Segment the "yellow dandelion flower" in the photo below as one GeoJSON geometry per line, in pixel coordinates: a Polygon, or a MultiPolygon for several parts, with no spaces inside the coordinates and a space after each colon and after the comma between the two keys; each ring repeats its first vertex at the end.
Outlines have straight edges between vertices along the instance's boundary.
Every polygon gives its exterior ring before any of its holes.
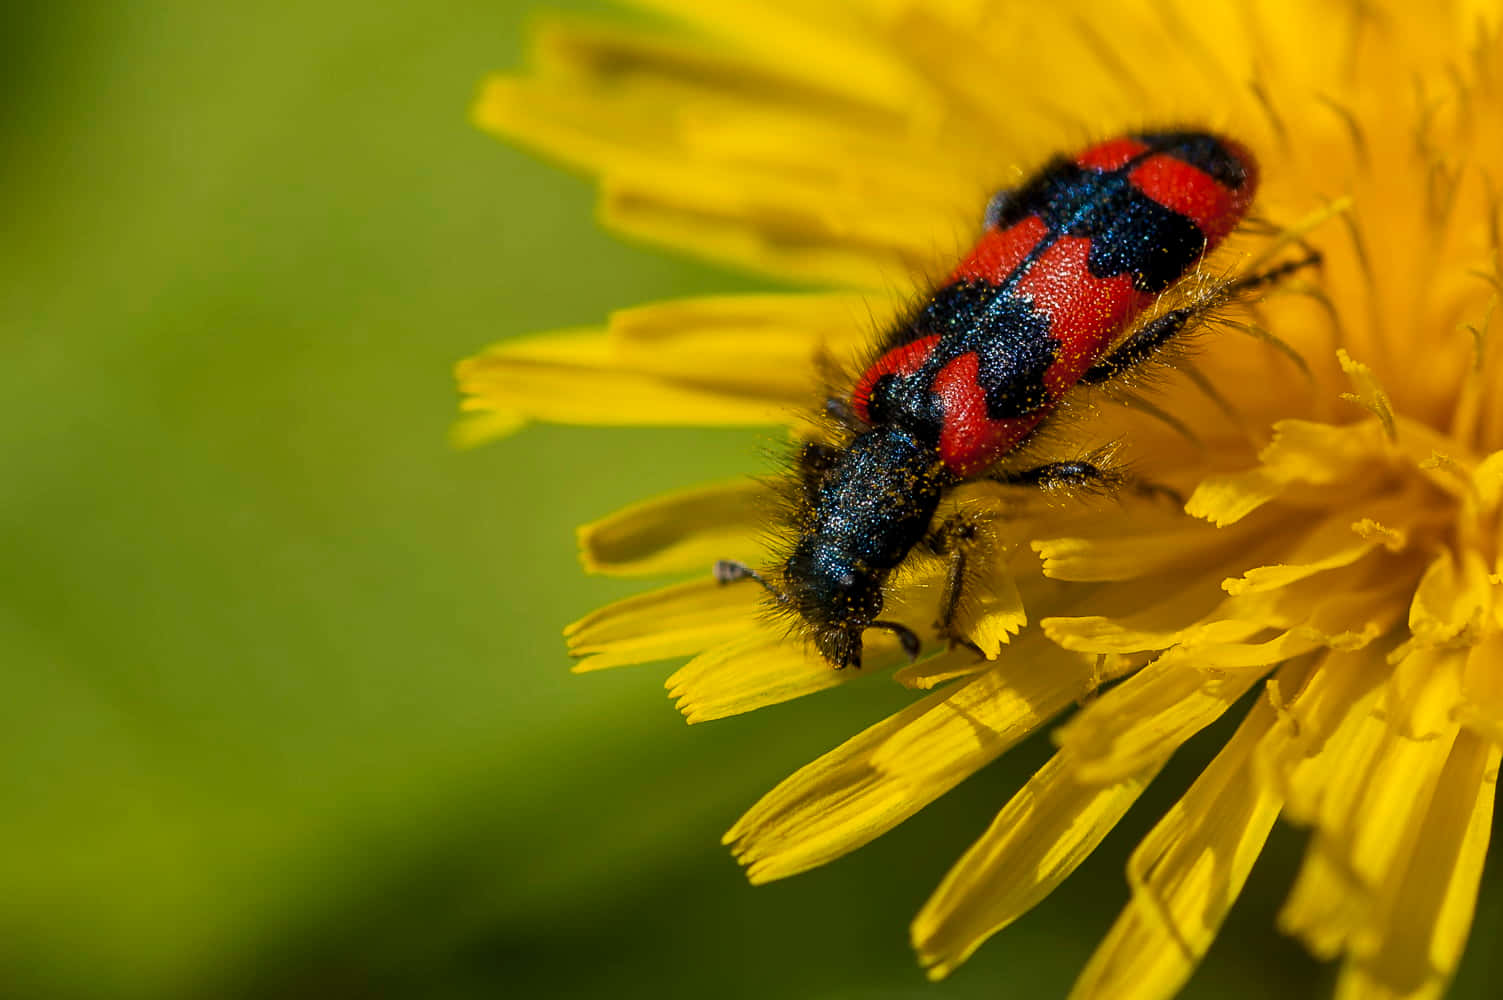
{"type": "MultiPolygon", "coordinates": [[[[1319,957],[1340,959],[1339,997],[1432,997],[1444,991],[1467,939],[1489,837],[1503,728],[1503,609],[1498,514],[1503,497],[1503,363],[1496,341],[1503,161],[1503,58],[1497,2],[1148,3],[1020,5],[989,0],[637,1],[665,18],[634,28],[559,21],[541,26],[530,72],[488,80],[474,112],[481,126],[599,176],[602,220],[617,231],[801,283],[844,291],[714,298],[623,310],[606,326],[508,342],[459,365],[470,441],[543,420],[592,424],[790,425],[796,436],[830,359],[846,359],[955,259],[990,192],[1054,153],[1149,123],[1196,123],[1245,142],[1264,164],[1257,214],[1321,247],[1322,274],[1295,277],[1251,310],[1228,310],[1194,355],[1139,397],[1097,401],[1097,418],[1069,426],[1085,448],[1117,441],[1137,470],[1189,498],[1182,511],[1159,496],[1032,506],[977,486],[957,499],[989,524],[957,628],[986,656],[962,646],[897,670],[897,681],[929,693],[790,776],[733,826],[725,839],[756,883],[818,867],[882,835],[1033,732],[1059,719],[1056,752],[955,865],[911,926],[920,961],[939,978],[1050,892],[1100,843],[1179,746],[1250,695],[1236,733],[1130,858],[1130,902],[1081,975],[1075,997],[1171,996],[1203,958],[1279,815],[1311,831],[1303,866],[1278,922],[1319,957]]],[[[756,587],[716,585],[704,570],[715,559],[761,560],[764,484],[718,484],[640,504],[580,529],[587,568],[617,574],[695,573],[691,580],[599,610],[567,630],[579,671],[689,656],[667,685],[691,723],[746,712],[851,680],[759,617],[756,587]]],[[[893,582],[888,605],[931,616],[942,568],[919,567],[893,582]]],[[[1269,257],[1268,241],[1244,232],[1214,260],[1229,271],[1269,257]]],[[[901,658],[891,642],[869,664],[901,658]]]]}

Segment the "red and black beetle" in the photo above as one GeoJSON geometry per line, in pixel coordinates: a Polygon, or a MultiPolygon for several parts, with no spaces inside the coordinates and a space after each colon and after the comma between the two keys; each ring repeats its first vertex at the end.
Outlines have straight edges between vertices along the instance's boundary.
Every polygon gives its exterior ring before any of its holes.
{"type": "MultiPolygon", "coordinates": [[[[1245,147],[1220,136],[1193,130],[1124,135],[1092,146],[1071,159],[1056,158],[1018,188],[993,198],[980,240],[939,289],[883,338],[878,355],[844,399],[831,399],[827,408],[851,433],[843,446],[809,442],[799,454],[796,542],[774,581],[737,562],[720,562],[715,573],[722,582],[751,578],[762,582],[782,609],[794,612],[822,654],[837,667],[861,664],[863,631],[876,627],[896,634],[911,657],[920,641],[908,626],[880,618],[885,580],[922,541],[951,555],[950,583],[941,604],[940,625],[947,628],[959,596],[964,547],[935,540],[934,514],[944,493],[958,484],[985,477],[1022,485],[1110,482],[1114,475],[1086,461],[1058,462],[1002,473],[995,467],[1024,443],[1074,387],[1110,381],[1148,360],[1210,307],[1205,303],[1169,310],[1147,322],[1135,323],[1162,294],[1188,275],[1248,213],[1257,185],[1257,164],[1245,147]]],[[[1287,268],[1225,283],[1223,292],[1254,287],[1287,268]]]]}

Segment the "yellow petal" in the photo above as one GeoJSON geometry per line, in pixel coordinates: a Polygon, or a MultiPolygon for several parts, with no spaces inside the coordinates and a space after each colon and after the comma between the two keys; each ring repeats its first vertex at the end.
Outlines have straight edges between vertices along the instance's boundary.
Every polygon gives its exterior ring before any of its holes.
{"type": "MultiPolygon", "coordinates": [[[[1118,600],[1144,601],[1146,607],[1125,612],[1110,608],[1111,613],[1069,618],[1050,616],[1039,624],[1052,640],[1066,647],[1084,652],[1125,653],[1164,649],[1181,641],[1190,633],[1202,629],[1201,623],[1223,602],[1217,579],[1188,580],[1166,578],[1142,581],[1141,585],[1115,591],[1110,596],[1118,600]]],[[[1263,625],[1241,625],[1235,638],[1247,638],[1257,633],[1263,625]]],[[[1223,623],[1217,623],[1221,629],[1229,628],[1223,623]]]]}
{"type": "Polygon", "coordinates": [[[1485,457],[1474,469],[1473,478],[1480,500],[1486,509],[1495,509],[1503,499],[1503,451],[1495,451],[1485,457]]]}
{"type": "Polygon", "coordinates": [[[476,413],[462,417],[451,428],[449,437],[452,445],[460,449],[466,449],[513,434],[525,426],[528,420],[519,413],[499,411],[488,413],[476,413]]]}
{"type": "Polygon", "coordinates": [[[949,682],[974,675],[994,667],[994,662],[963,646],[958,646],[938,655],[926,658],[905,666],[894,672],[893,679],[904,686],[919,690],[931,690],[949,682]]]}
{"type": "Polygon", "coordinates": [[[914,920],[911,931],[912,942],[931,979],[943,978],[963,962],[986,938],[1007,926],[1055,889],[1099,845],[1157,773],[1161,762],[1115,783],[1102,786],[1082,786],[1072,780],[1069,767],[1058,753],[1009,801],[986,832],[952,868],[914,920]]]}
{"type": "Polygon", "coordinates": [[[1127,652],[1191,645],[1202,649],[1201,665],[1230,667],[1274,663],[1297,647],[1311,643],[1358,649],[1389,629],[1403,613],[1399,595],[1407,594],[1411,579],[1398,567],[1343,567],[1272,590],[1248,590],[1211,605],[1209,584],[1183,592],[1143,612],[1122,617],[1048,618],[1041,625],[1057,643],[1082,651],[1127,652]],[[1268,643],[1250,642],[1272,628],[1286,633],[1268,643]]]}
{"type": "MultiPolygon", "coordinates": [[[[1444,890],[1429,921],[1419,920],[1418,925],[1431,927],[1429,959],[1443,982],[1453,973],[1463,951],[1475,911],[1479,884],[1488,855],[1499,767],[1503,752],[1497,745],[1488,746],[1469,734],[1461,733],[1447,765],[1434,809],[1433,825],[1421,842],[1437,852],[1444,890]],[[1455,840],[1454,855],[1448,838],[1460,838],[1455,840]]],[[[1405,901],[1400,900],[1393,910],[1397,914],[1406,914],[1405,901]]],[[[1421,880],[1434,878],[1437,871],[1431,870],[1415,877],[1421,880]]],[[[1431,857],[1425,854],[1417,860],[1428,866],[1431,857]]]]}
{"type": "Polygon", "coordinates": [[[776,630],[763,625],[755,634],[706,650],[675,673],[664,684],[688,722],[695,723],[728,717],[790,700],[846,683],[901,658],[896,641],[882,633],[869,633],[863,670],[835,668],[808,644],[793,638],[781,638],[776,630]]]}
{"type": "Polygon", "coordinates": [[[1184,508],[1190,516],[1206,520],[1220,528],[1236,523],[1281,494],[1287,485],[1260,468],[1242,472],[1209,477],[1198,484],[1184,508]]]}
{"type": "Polygon", "coordinates": [[[1134,896],[1084,970],[1071,993],[1071,1000],[1120,997],[1141,1000],[1172,997],[1189,977],[1213,941],[1229,909],[1241,891],[1279,812],[1280,796],[1253,781],[1255,750],[1281,719],[1268,699],[1259,699],[1228,744],[1134,852],[1127,867],[1134,896]]]}
{"type": "Polygon", "coordinates": [[[704,377],[691,382],[658,371],[635,369],[621,365],[607,336],[597,331],[551,333],[544,337],[503,344],[457,366],[460,389],[468,397],[461,403],[464,412],[489,414],[499,430],[510,430],[528,421],[610,426],[751,426],[787,423],[796,403],[790,398],[774,398],[765,385],[751,389],[750,382],[704,377]],[[570,359],[539,359],[536,351],[522,352],[541,343],[559,347],[570,359]]]}
{"type": "MultiPolygon", "coordinates": [[[[1339,948],[1354,948],[1360,956],[1371,956],[1375,944],[1374,905],[1389,880],[1417,848],[1424,819],[1457,733],[1454,725],[1443,732],[1403,733],[1409,721],[1440,721],[1439,706],[1430,706],[1436,697],[1423,687],[1409,694],[1398,693],[1392,683],[1384,690],[1383,716],[1369,715],[1357,737],[1340,748],[1345,758],[1342,780],[1328,789],[1320,804],[1317,830],[1301,873],[1280,917],[1281,928],[1302,938],[1315,954],[1328,958],[1339,948]]],[[[1417,675],[1437,665],[1438,655],[1420,652],[1405,659],[1417,675]]]]}
{"type": "Polygon", "coordinates": [[[894,207],[873,214],[870,200],[841,206],[825,186],[798,183],[785,177],[761,177],[750,171],[684,172],[672,178],[657,168],[639,173],[614,172],[602,182],[601,221],[629,235],[733,263],[745,269],[807,283],[833,284],[877,290],[892,288],[893,275],[928,275],[938,269],[934,217],[894,207]]]}
{"type": "Polygon", "coordinates": [[[1345,769],[1356,756],[1349,749],[1371,715],[1371,707],[1383,678],[1381,651],[1330,651],[1317,654],[1303,684],[1290,683],[1286,667],[1268,683],[1268,699],[1280,711],[1281,723],[1257,750],[1257,775],[1259,783],[1272,786],[1285,803],[1284,812],[1291,820],[1308,825],[1315,822],[1321,813],[1323,799],[1328,790],[1344,786],[1345,769]]]}
{"type": "Polygon", "coordinates": [[[1450,737],[1462,698],[1461,684],[1468,650],[1464,648],[1430,647],[1410,643],[1389,655],[1388,660],[1396,663],[1385,685],[1386,710],[1389,723],[1400,738],[1421,741],[1450,737]]]}
{"type": "MultiPolygon", "coordinates": [[[[1412,583],[1415,558],[1375,565],[1366,563],[1324,572],[1273,590],[1250,590],[1227,599],[1217,613],[1226,619],[1289,631],[1289,639],[1297,638],[1333,648],[1360,649],[1386,633],[1400,621],[1412,583]]],[[[1187,637],[1197,633],[1187,630],[1187,637]]]]}
{"type": "Polygon", "coordinates": [[[1398,414],[1395,419],[1398,437],[1392,452],[1406,459],[1421,476],[1422,481],[1471,506],[1484,500],[1482,488],[1485,484],[1476,478],[1484,463],[1477,461],[1463,443],[1412,417],[1398,414]]]}
{"type": "Polygon", "coordinates": [[[707,574],[717,559],[756,560],[762,556],[761,537],[768,519],[769,493],[764,484],[743,480],[672,493],[630,506],[577,529],[581,560],[587,571],[617,575],[643,575],[695,571],[707,574]]]}
{"type": "Polygon", "coordinates": [[[1290,419],[1275,424],[1273,441],[1259,454],[1259,461],[1282,482],[1330,485],[1343,482],[1356,470],[1387,454],[1388,445],[1378,425],[1370,421],[1338,425],[1290,419]]]}
{"type": "MultiPolygon", "coordinates": [[[[950,144],[957,147],[978,146],[985,149],[989,138],[1048,135],[1068,116],[1065,106],[1102,108],[1083,94],[1078,101],[1061,93],[1035,94],[1027,102],[999,102],[996,98],[996,60],[1006,60],[1023,79],[1043,79],[1029,74],[1027,63],[1032,41],[1016,16],[1004,24],[996,24],[996,10],[976,11],[974,3],[953,1],[916,3],[905,1],[883,5],[889,36],[920,67],[926,78],[943,86],[951,114],[967,127],[969,140],[950,144]],[[1010,36],[1012,43],[1004,47],[986,45],[986,40],[993,34],[1010,36]],[[955,58],[961,50],[973,53],[972,58],[955,58]],[[1002,104],[1016,106],[1005,110],[1002,104]]],[[[1070,74],[1068,83],[1076,88],[1091,71],[1090,60],[1079,61],[1083,72],[1070,74]]]]}
{"type": "MultiPolygon", "coordinates": [[[[1242,577],[1225,581],[1222,586],[1230,595],[1278,589],[1311,576],[1353,564],[1369,553],[1388,544],[1393,537],[1391,532],[1357,531],[1349,511],[1340,510],[1322,520],[1308,531],[1285,556],[1287,561],[1276,565],[1258,567],[1247,571],[1242,577]]],[[[1412,505],[1369,511],[1378,517],[1393,521],[1404,515],[1406,507],[1412,510],[1412,505]]]]}
{"type": "Polygon", "coordinates": [[[912,89],[893,79],[896,89],[884,99],[860,86],[860,78],[835,79],[834,67],[824,60],[804,65],[788,61],[768,46],[720,45],[704,37],[674,39],[665,34],[557,17],[539,22],[533,41],[534,75],[522,79],[494,78],[487,82],[473,112],[479,126],[594,172],[655,159],[672,166],[678,132],[675,125],[687,109],[783,108],[811,118],[892,127],[913,110],[912,89]],[[908,99],[899,103],[896,92],[905,90],[908,99]],[[519,93],[508,93],[505,84],[517,85],[519,93]]]}
{"type": "Polygon", "coordinates": [[[1235,550],[1247,544],[1250,533],[1237,531],[1216,532],[1206,525],[1186,521],[1173,530],[1139,534],[1120,534],[1104,538],[1070,537],[1043,539],[1032,542],[1032,546],[1042,559],[1044,574],[1054,579],[1073,581],[1106,581],[1129,580],[1164,572],[1184,571],[1188,567],[1218,562],[1227,550],[1235,550]]]}
{"type": "MultiPolygon", "coordinates": [[[[568,165],[593,172],[623,162],[654,157],[653,144],[659,149],[672,142],[671,124],[664,119],[644,112],[648,109],[632,106],[624,95],[602,101],[600,94],[579,83],[496,75],[485,80],[470,114],[479,128],[524,145],[568,165]]],[[[546,40],[554,30],[545,26],[539,40],[546,40]]]]}
{"type": "Polygon", "coordinates": [[[965,593],[953,624],[957,633],[966,637],[988,657],[995,658],[1000,655],[1002,648],[1027,624],[1028,618],[1015,578],[1005,567],[998,567],[989,574],[985,586],[972,587],[965,593]]]}
{"type": "Polygon", "coordinates": [[[903,64],[886,38],[873,33],[872,12],[867,4],[809,6],[743,2],[697,3],[692,0],[631,0],[636,5],[658,10],[694,25],[708,33],[742,44],[749,38],[757,41],[751,52],[762,53],[769,67],[781,74],[805,80],[855,101],[879,104],[910,115],[917,100],[925,96],[921,84],[903,64]]]}
{"type": "Polygon", "coordinates": [[[1350,962],[1343,965],[1336,981],[1336,988],[1332,992],[1333,1000],[1440,1000],[1443,991],[1438,987],[1413,992],[1392,990],[1368,972],[1364,966],[1350,962]]]}
{"type": "Polygon", "coordinates": [[[725,836],[754,884],[787,877],[839,858],[893,828],[1038,728],[1088,690],[1094,675],[1093,661],[1037,640],[1020,642],[984,673],[924,699],[862,733],[795,773],[762,799],[725,836]]]}
{"type": "Polygon", "coordinates": [[[1085,707],[1054,734],[1062,758],[1081,782],[1100,783],[1122,780],[1162,763],[1185,741],[1219,717],[1260,679],[1267,665],[1231,670],[1203,668],[1199,663],[1209,650],[1175,647],[1085,707]]]}
{"type": "Polygon", "coordinates": [[[1403,865],[1386,873],[1375,900],[1372,922],[1353,944],[1354,958],[1343,971],[1343,979],[1366,980],[1396,997],[1439,996],[1453,973],[1470,928],[1491,831],[1499,750],[1473,734],[1462,732],[1451,747],[1403,865]]]}
{"type": "Polygon", "coordinates": [[[493,426],[466,429],[466,444],[483,433],[507,432],[530,420],[607,425],[749,426],[790,422],[813,404],[819,382],[865,350],[873,325],[886,325],[902,303],[892,296],[816,295],[713,296],[648,305],[612,313],[607,329],[568,330],[505,341],[456,367],[465,412],[484,416],[493,426]]]}
{"type": "Polygon", "coordinates": [[[1460,555],[1460,566],[1450,549],[1442,549],[1419,580],[1409,611],[1409,626],[1412,634],[1422,642],[1439,645],[1480,635],[1482,622],[1491,610],[1492,588],[1489,582],[1487,566],[1475,550],[1465,548],[1460,555]]]}
{"type": "Polygon", "coordinates": [[[1338,853],[1325,849],[1324,839],[1317,836],[1312,838],[1293,888],[1278,916],[1277,925],[1281,932],[1297,938],[1315,958],[1328,961],[1338,957],[1362,917],[1362,911],[1368,902],[1359,886],[1341,869],[1338,853]]]}
{"type": "Polygon", "coordinates": [[[1384,458],[1389,452],[1381,427],[1375,420],[1340,426],[1297,420],[1284,420],[1275,425],[1275,439],[1259,454],[1260,466],[1249,471],[1209,477],[1196,488],[1185,508],[1188,513],[1222,526],[1238,521],[1295,485],[1327,486],[1344,482],[1363,482],[1365,478],[1356,474],[1364,467],[1384,458]]]}
{"type": "MultiPolygon", "coordinates": [[[[1314,753],[1294,771],[1288,809],[1292,815],[1335,836],[1346,837],[1360,817],[1369,791],[1367,783],[1399,764],[1384,763],[1388,754],[1404,755],[1404,744],[1430,744],[1441,738],[1448,740],[1459,686],[1460,665],[1454,653],[1423,649],[1405,655],[1395,671],[1384,673],[1376,651],[1335,656],[1331,659],[1330,687],[1310,696],[1310,720],[1318,732],[1328,728],[1331,719],[1342,719],[1325,744],[1313,744],[1314,753]],[[1350,710],[1342,711],[1341,699],[1350,701],[1350,710]]],[[[1376,861],[1368,866],[1377,871],[1376,861]]]]}
{"type": "Polygon", "coordinates": [[[1461,677],[1461,706],[1458,712],[1459,720],[1496,744],[1503,745],[1503,668],[1503,633],[1489,629],[1480,642],[1468,651],[1461,677]]]}
{"type": "Polygon", "coordinates": [[[758,594],[749,588],[721,586],[708,578],[633,596],[591,613],[565,629],[570,655],[581,659],[572,669],[578,673],[629,664],[642,663],[698,652],[740,636],[761,632],[765,627],[759,620],[758,594]]]}
{"type": "MultiPolygon", "coordinates": [[[[1161,742],[1177,744],[1217,717],[1271,666],[1323,646],[1357,650],[1384,634],[1397,620],[1403,608],[1393,596],[1407,586],[1405,575],[1381,575],[1381,585],[1366,588],[1334,584],[1318,576],[1275,591],[1228,598],[1212,615],[1191,617],[1191,626],[1156,633],[1131,630],[1122,623],[1101,619],[1044,619],[1044,631],[1062,645],[1084,651],[1119,652],[1148,648],[1147,642],[1173,646],[1148,667],[1083,710],[1056,734],[1061,747],[1069,750],[1083,780],[1106,780],[1135,771],[1148,759],[1156,759],[1161,742]],[[1281,630],[1264,640],[1271,625],[1281,630]]],[[[1335,575],[1359,573],[1357,567],[1331,571],[1335,575]]]]}
{"type": "Polygon", "coordinates": [[[1047,618],[1040,624],[1050,638],[1064,647],[1084,652],[1111,653],[1149,652],[1168,648],[1192,636],[1201,637],[1211,630],[1223,639],[1233,641],[1252,637],[1265,630],[1266,626],[1259,622],[1217,620],[1207,624],[1196,622],[1184,628],[1153,628],[1141,625],[1133,619],[1112,619],[1100,617],[1047,618]]]}
{"type": "MultiPolygon", "coordinates": [[[[853,85],[868,73],[840,73],[828,55],[803,65],[768,46],[720,45],[702,37],[683,42],[628,30],[555,22],[544,26],[535,45],[541,64],[535,78],[489,80],[473,112],[478,125],[601,175],[603,222],[631,234],[797,281],[891,289],[894,280],[934,272],[944,257],[941,240],[953,241],[957,222],[976,227],[909,188],[884,189],[882,170],[859,172],[845,165],[863,162],[834,149],[798,142],[799,133],[825,136],[855,122],[870,136],[930,131],[923,121],[909,118],[923,103],[912,99],[920,81],[904,74],[900,60],[886,59],[887,78],[909,94],[903,103],[871,102],[872,93],[853,85]],[[782,156],[750,155],[744,146],[725,146],[725,119],[783,123],[767,134],[781,145],[782,156]]],[[[929,156],[930,192],[973,185],[936,183],[933,174],[947,163],[929,156]]]]}
{"type": "MultiPolygon", "coordinates": [[[[819,184],[834,192],[881,199],[903,206],[902,216],[923,217],[918,228],[932,231],[938,224],[951,224],[958,234],[980,225],[978,209],[991,194],[976,182],[969,157],[948,165],[954,176],[937,169],[932,156],[917,147],[895,147],[890,137],[848,122],[769,110],[737,108],[681,115],[682,140],[696,158],[783,174],[819,184]]],[[[900,285],[908,282],[906,276],[894,276],[900,285]]]]}
{"type": "Polygon", "coordinates": [[[773,396],[801,399],[820,364],[843,360],[845,354],[867,350],[872,326],[883,327],[907,304],[897,295],[805,294],[761,294],[676,299],[612,312],[608,328],[616,358],[623,363],[689,379],[712,379],[774,387],[773,396]]]}
{"type": "MultiPolygon", "coordinates": [[[[603,174],[604,221],[635,235],[689,248],[798,281],[829,281],[883,288],[937,271],[957,234],[977,228],[983,175],[996,161],[973,157],[974,134],[945,157],[932,156],[935,129],[954,125],[951,110],[933,101],[926,81],[882,39],[863,34],[866,18],[824,17],[806,7],[790,18],[762,5],[734,5],[733,13],[700,5],[676,12],[705,29],[688,46],[626,31],[555,28],[544,35],[549,85],[511,94],[521,81],[496,81],[483,94],[475,116],[485,126],[603,174]],[[790,58],[791,51],[818,51],[817,59],[790,58]]],[[[820,13],[851,9],[821,6],[820,13]]]]}

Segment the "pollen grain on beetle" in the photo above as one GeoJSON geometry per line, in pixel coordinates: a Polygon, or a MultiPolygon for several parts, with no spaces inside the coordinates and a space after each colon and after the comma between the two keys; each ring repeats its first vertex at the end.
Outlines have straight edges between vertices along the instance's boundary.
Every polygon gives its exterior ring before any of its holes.
{"type": "Polygon", "coordinates": [[[855,0],[817,7],[765,1],[666,5],[684,29],[543,23],[529,71],[488,79],[473,110],[479,126],[598,177],[605,224],[622,233],[821,290],[694,299],[622,310],[602,328],[512,339],[458,365],[469,442],[538,422],[789,427],[797,443],[787,477],[708,485],[641,502],[580,529],[586,568],[623,575],[681,573],[684,580],[598,610],[566,630],[578,671],[688,657],[666,684],[690,722],[722,718],[832,687],[889,665],[916,700],[781,782],[732,827],[725,840],[756,883],[812,869],[876,839],[1040,728],[1052,727],[1057,751],[953,866],[911,924],[919,961],[938,979],[1047,895],[1107,836],[1179,746],[1229,712],[1240,718],[1224,747],[1131,855],[1128,904],[1079,977],[1074,997],[1171,997],[1203,959],[1279,817],[1310,831],[1303,864],[1277,921],[1319,958],[1338,959],[1341,996],[1432,997],[1445,991],[1467,940],[1488,848],[1503,727],[1502,399],[1496,325],[1503,204],[1503,87],[1498,0],[1415,8],[1393,2],[1052,4],[1021,19],[985,0],[855,0]],[[1075,251],[1092,282],[1128,281],[1120,314],[1082,334],[1064,334],[1066,268],[1036,260],[1075,251]],[[841,476],[840,517],[887,496],[910,514],[878,565],[863,546],[877,515],[856,536],[823,526],[820,492],[841,476]],[[871,446],[855,444],[901,409],[908,423],[871,446]],[[1130,246],[1148,253],[1133,267],[1101,260],[1130,246]],[[1234,179],[1257,162],[1256,201],[1234,179]]]}

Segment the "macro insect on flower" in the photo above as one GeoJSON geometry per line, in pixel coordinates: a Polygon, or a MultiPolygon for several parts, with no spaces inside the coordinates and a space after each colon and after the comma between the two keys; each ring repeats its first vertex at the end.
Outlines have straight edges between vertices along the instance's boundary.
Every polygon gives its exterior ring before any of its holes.
{"type": "MultiPolygon", "coordinates": [[[[1192,979],[1219,939],[1252,996],[1290,985],[1256,941],[1220,933],[1240,899],[1260,907],[1286,883],[1254,871],[1281,820],[1305,846],[1275,926],[1334,969],[1337,996],[1436,1000],[1454,981],[1469,995],[1492,996],[1484,944],[1497,936],[1496,878],[1486,877],[1503,740],[1503,357],[1497,345],[1503,257],[1503,1],[1273,0],[1007,3],[996,0],[637,1],[654,17],[627,23],[553,18],[539,26],[527,67],[488,78],[474,109],[480,127],[590,175],[607,229],[785,283],[784,292],[704,296],[622,308],[601,325],[511,339],[460,363],[464,441],[479,442],[536,421],[604,426],[781,427],[816,446],[781,484],[742,479],[648,497],[580,528],[587,570],[666,582],[589,613],[565,630],[576,672],[676,661],[664,684],[689,723],[722,719],[846,685],[862,674],[830,667],[862,643],[865,666],[895,662],[904,632],[961,643],[892,673],[912,701],[857,732],[826,733],[828,748],[773,786],[724,836],[752,883],[786,879],[857,851],[934,803],[1032,735],[1047,730],[1055,751],[982,828],[950,831],[968,844],[911,922],[911,944],[930,977],[943,978],[1067,881],[1138,805],[1158,814],[1128,860],[1120,915],[1080,973],[1071,1000],[1167,1000],[1192,979]],[[945,480],[931,523],[897,538],[897,566],[855,565],[854,537],[800,483],[884,423],[881,375],[944,407],[930,375],[880,367],[866,334],[915,330],[915,301],[954,284],[956,244],[1005,170],[1147,122],[1207,121],[1259,157],[1258,218],[1123,322],[1118,338],[1082,366],[1030,437],[945,480]],[[1180,307],[1217,332],[1194,353],[1090,390],[1086,373],[1180,307]],[[881,610],[814,601],[804,617],[786,580],[801,537],[880,582],[881,610]],[[1055,505],[988,478],[1051,464],[1078,461],[1158,487],[1055,505]],[[703,573],[716,558],[759,568],[803,642],[760,620],[768,595],[703,573]],[[1277,260],[1308,238],[1320,247],[1320,272],[1258,286],[1235,276],[1289,274],[1277,260]],[[809,424],[826,361],[855,360],[834,411],[809,424]],[[938,532],[958,513],[980,517],[974,539],[938,532]],[[768,546],[769,507],[782,502],[787,532],[768,546]],[[1172,758],[1199,775],[1182,788],[1172,758]],[[960,551],[963,587],[946,589],[960,551]],[[1217,747],[1202,768],[1194,739],[1217,747]]],[[[986,395],[977,372],[950,389],[962,403],[986,395]]],[[[1036,928],[998,946],[1015,960],[1039,940],[1036,928]]],[[[920,367],[938,350],[920,345],[898,359],[920,367]]],[[[1186,214],[1234,223],[1247,208],[1186,214]]]]}
{"type": "Polygon", "coordinates": [[[1008,465],[1072,389],[1116,380],[1152,358],[1213,307],[1292,268],[1225,281],[1200,293],[1196,301],[1133,324],[1241,221],[1256,194],[1257,168],[1251,153],[1233,141],[1200,131],[1159,131],[1119,137],[1091,146],[1073,159],[1057,158],[1015,191],[1003,191],[988,206],[985,233],[943,286],[883,338],[878,355],[847,396],[828,399],[827,411],[847,438],[838,446],[811,440],[798,451],[791,503],[796,541],[778,576],[768,579],[743,563],[722,560],[715,568],[720,581],[755,579],[767,589],[779,609],[790,611],[826,658],[837,667],[861,665],[863,631],[876,627],[896,634],[911,661],[919,653],[920,637],[904,623],[880,619],[885,578],[920,544],[949,561],[936,627],[947,638],[965,582],[966,543],[976,529],[961,514],[933,523],[942,496],[961,482],[986,477],[1010,486],[1117,485],[1122,477],[1114,470],[1083,459],[1008,465]]]}

